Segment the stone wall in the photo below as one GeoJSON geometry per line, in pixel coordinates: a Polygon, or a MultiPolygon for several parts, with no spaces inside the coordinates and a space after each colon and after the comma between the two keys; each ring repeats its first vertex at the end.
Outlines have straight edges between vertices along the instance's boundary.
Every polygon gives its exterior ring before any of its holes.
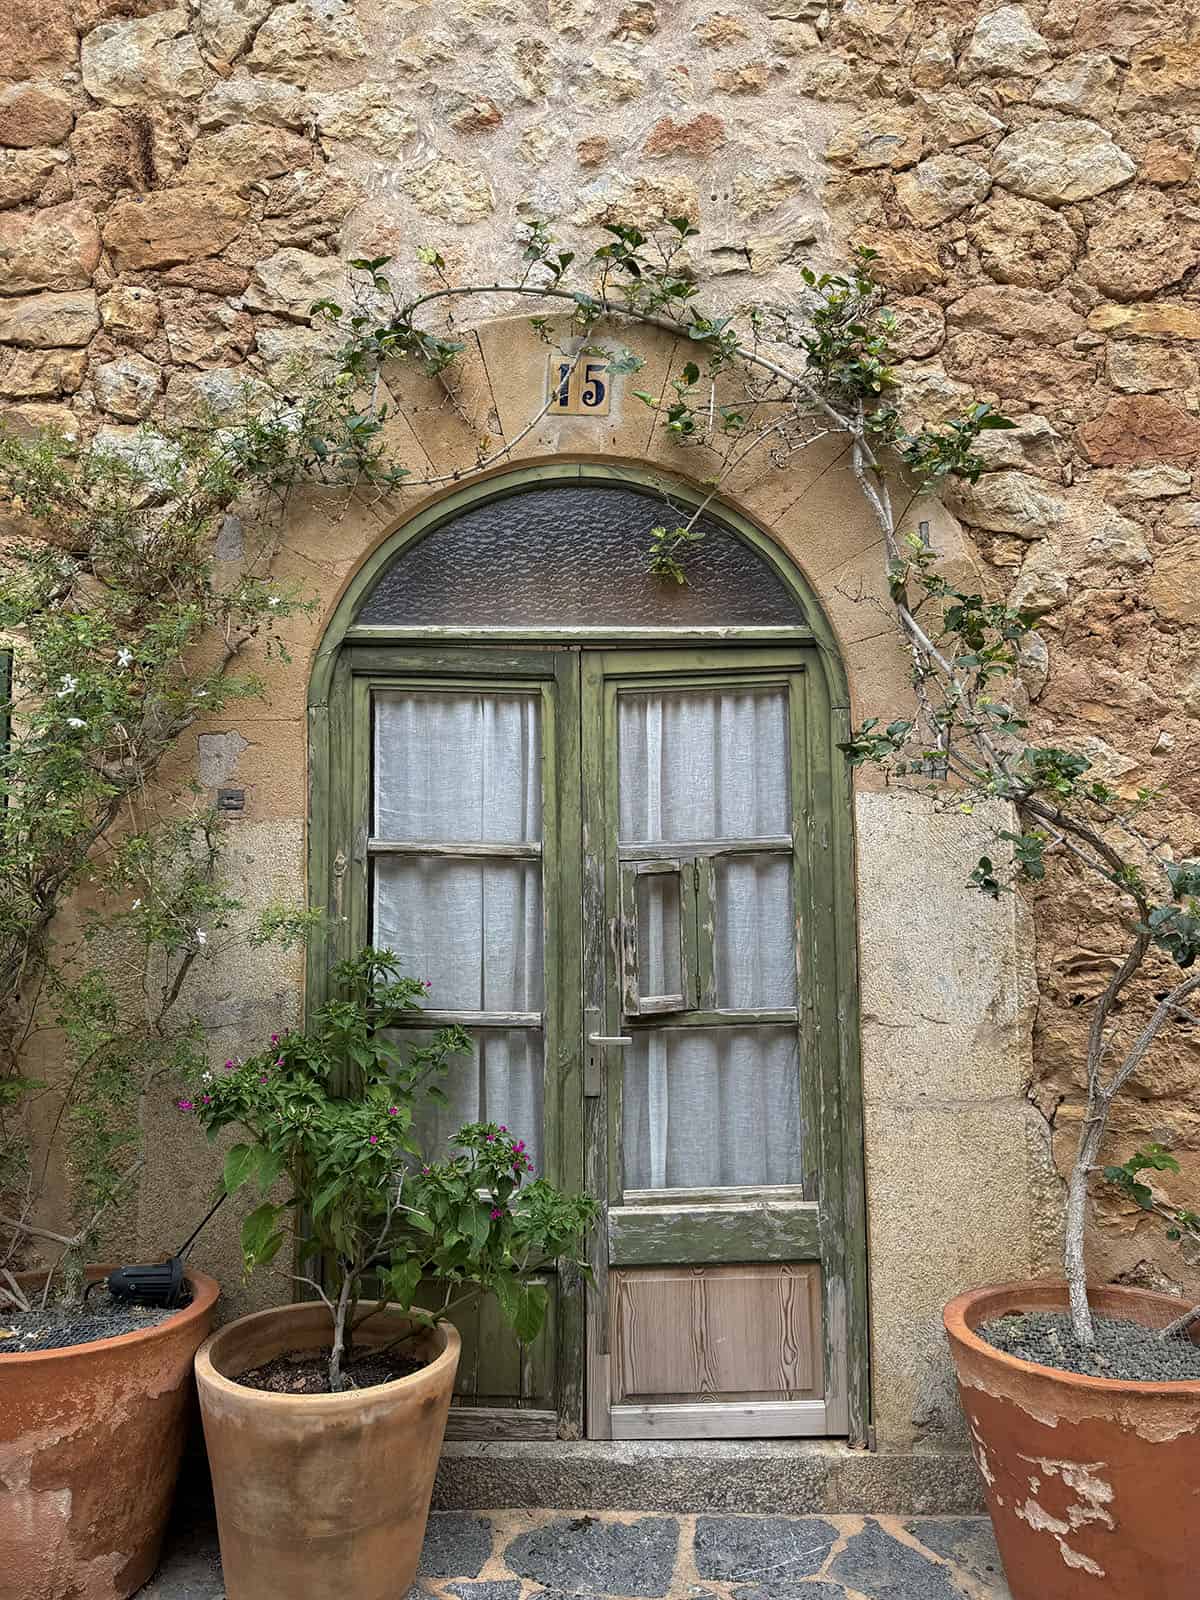
{"type": "MultiPolygon", "coordinates": [[[[1120,785],[1170,788],[1180,850],[1197,850],[1200,694],[1200,500],[1191,493],[1200,440],[1200,228],[1195,159],[1200,127],[1200,47],[1184,0],[1009,4],[783,0],[698,5],[672,0],[205,0],[10,0],[0,20],[0,242],[0,406],[10,424],[127,439],[140,420],[229,404],[247,376],[276,370],[321,338],[307,324],[310,301],[343,285],[342,257],[395,252],[397,287],[416,286],[415,246],[436,242],[456,276],[491,278],[518,221],[544,215],[567,241],[594,239],[598,223],[689,213],[704,230],[694,261],[710,299],[726,305],[799,293],[799,263],[834,264],[857,241],[873,245],[900,306],[904,385],[927,415],[951,415],[968,395],[998,400],[1021,424],[992,439],[988,474],[952,500],[982,582],[1044,612],[1025,670],[1035,732],[1079,742],[1120,785]]],[[[996,1089],[1033,1139],[1066,1147],[1078,1118],[1082,1010],[1110,963],[1114,925],[1084,899],[1036,906],[1042,990],[1033,1062],[1015,1032],[994,1080],[941,1082],[960,1109],[996,1089]]],[[[304,681],[299,664],[256,721],[237,719],[247,750],[208,745],[205,783],[219,769],[258,790],[273,819],[247,823],[247,859],[302,861],[304,681]]],[[[1200,1166],[1197,1048],[1179,1026],[1119,1116],[1121,1149],[1150,1136],[1172,1142],[1192,1175],[1200,1166]]],[[[316,514],[290,531],[288,561],[329,602],[388,520],[378,512],[340,545],[316,514]]],[[[1146,1282],[1179,1281],[1178,1259],[1137,1217],[1104,1217],[1100,1267],[1146,1282]]],[[[936,1335],[927,1329],[894,1360],[893,1438],[940,1427],[936,1388],[918,1370],[936,1335]]],[[[1036,1200],[1004,1259],[1022,1271],[1053,1244],[1053,1194],[1015,1154],[996,1181],[1018,1213],[1017,1180],[1036,1200]]],[[[838,623],[865,714],[896,689],[887,650],[864,621],[838,623]]],[[[853,489],[835,476],[822,482],[796,553],[809,575],[839,572],[820,531],[850,513],[853,489]]],[[[960,1194],[998,1157],[989,1142],[928,1150],[918,1128],[912,1142],[960,1194]]],[[[882,1100],[923,1098],[889,1069],[887,1051],[874,1056],[882,1100]]],[[[295,985],[264,969],[254,987],[267,1011],[295,985]]],[[[982,1263],[951,1250],[927,1294],[982,1263]]],[[[165,1177],[143,1206],[148,1235],[164,1220],[165,1177]]],[[[540,448],[594,449],[568,430],[540,448]]],[[[819,471],[794,480],[816,497],[819,471]]]]}

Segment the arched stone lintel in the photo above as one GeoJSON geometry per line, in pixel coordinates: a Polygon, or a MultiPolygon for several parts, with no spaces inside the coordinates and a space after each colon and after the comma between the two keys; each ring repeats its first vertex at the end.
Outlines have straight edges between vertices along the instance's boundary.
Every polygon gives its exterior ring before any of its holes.
{"type": "MultiPolygon", "coordinates": [[[[661,425],[660,414],[633,397],[635,387],[660,397],[697,348],[690,341],[642,324],[604,324],[586,334],[587,342],[632,349],[644,362],[637,374],[617,380],[609,417],[536,416],[547,395],[549,358],[556,347],[572,354],[586,339],[568,317],[552,318],[541,340],[524,317],[507,317],[483,323],[464,336],[467,348],[443,381],[394,362],[384,374],[393,408],[389,441],[414,474],[410,484],[338,525],[335,552],[326,547],[323,559],[335,565],[341,582],[311,636],[330,644],[340,609],[359,575],[406,525],[467,487],[477,488],[528,467],[574,464],[621,473],[660,471],[667,484],[694,499],[722,466],[720,455],[704,447],[681,447],[661,425]]],[[[828,623],[830,647],[847,672],[851,715],[902,715],[911,703],[908,660],[891,616],[881,531],[852,476],[846,440],[829,434],[780,467],[762,447],[748,454],[723,483],[712,509],[748,522],[781,558],[779,566],[797,570],[828,623]]],[[[935,547],[955,562],[968,560],[958,525],[938,501],[919,499],[898,483],[895,498],[910,523],[929,522],[935,547]]],[[[318,532],[307,507],[302,541],[318,532]]]]}

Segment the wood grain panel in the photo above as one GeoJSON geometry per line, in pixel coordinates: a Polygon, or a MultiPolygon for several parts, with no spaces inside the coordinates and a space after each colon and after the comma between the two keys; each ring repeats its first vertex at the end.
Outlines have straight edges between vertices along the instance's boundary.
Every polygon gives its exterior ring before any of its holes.
{"type": "Polygon", "coordinates": [[[818,1400],[824,1396],[819,1266],[814,1263],[764,1264],[698,1267],[652,1267],[616,1270],[611,1275],[611,1332],[614,1402],[657,1403],[818,1400]]]}

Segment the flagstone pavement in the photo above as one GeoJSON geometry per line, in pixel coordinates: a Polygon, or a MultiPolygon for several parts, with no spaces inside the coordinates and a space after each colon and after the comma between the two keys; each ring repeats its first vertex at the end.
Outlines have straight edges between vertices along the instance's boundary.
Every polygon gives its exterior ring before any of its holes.
{"type": "MultiPolygon", "coordinates": [[[[698,1514],[694,1516],[520,1510],[484,1513],[444,1512],[431,1514],[417,1583],[407,1600],[700,1600],[1010,1600],[989,1523],[978,1517],[879,1517],[698,1514]]],[[[171,1536],[160,1570],[138,1600],[222,1600],[224,1592],[214,1531],[208,1523],[194,1522],[171,1536]]]]}

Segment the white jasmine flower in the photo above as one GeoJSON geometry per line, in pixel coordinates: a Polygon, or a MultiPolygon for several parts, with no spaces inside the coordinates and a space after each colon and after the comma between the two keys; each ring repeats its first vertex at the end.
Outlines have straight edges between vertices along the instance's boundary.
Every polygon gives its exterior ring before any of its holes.
{"type": "Polygon", "coordinates": [[[200,690],[196,691],[195,698],[199,699],[206,698],[208,694],[208,691],[200,690]]]}
{"type": "Polygon", "coordinates": [[[137,898],[133,903],[131,909],[135,911],[141,908],[143,903],[141,899],[137,898]]]}
{"type": "Polygon", "coordinates": [[[69,674],[64,674],[61,679],[61,687],[56,693],[56,698],[63,698],[68,696],[74,692],[78,685],[78,679],[69,674]]]}
{"type": "Polygon", "coordinates": [[[202,1081],[206,1083],[212,1081],[213,1075],[210,1069],[202,1074],[202,1081]]]}
{"type": "Polygon", "coordinates": [[[133,659],[133,652],[126,647],[122,647],[117,653],[116,660],[119,667],[126,669],[131,666],[133,659]]]}
{"type": "Polygon", "coordinates": [[[281,602],[281,598],[276,595],[268,596],[267,605],[273,608],[278,606],[281,602]]]}
{"type": "Polygon", "coordinates": [[[198,930],[195,935],[195,938],[198,945],[203,946],[207,943],[207,933],[202,930],[198,930]]]}
{"type": "Polygon", "coordinates": [[[68,727],[77,728],[82,728],[86,726],[85,720],[77,717],[70,717],[66,719],[68,727]]]}

